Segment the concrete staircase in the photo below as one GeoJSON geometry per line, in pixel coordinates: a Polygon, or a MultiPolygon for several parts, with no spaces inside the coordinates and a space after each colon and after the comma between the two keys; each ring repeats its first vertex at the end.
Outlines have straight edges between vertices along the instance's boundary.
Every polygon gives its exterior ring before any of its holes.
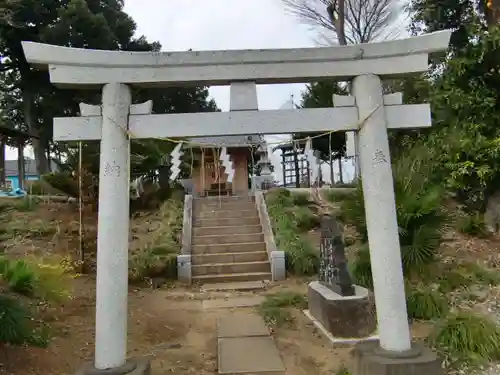
{"type": "Polygon", "coordinates": [[[198,198],[193,200],[192,237],[192,278],[194,282],[203,283],[238,282],[247,281],[272,280],[271,269],[257,209],[253,197],[243,197],[225,196],[223,197],[214,197],[198,198]]]}

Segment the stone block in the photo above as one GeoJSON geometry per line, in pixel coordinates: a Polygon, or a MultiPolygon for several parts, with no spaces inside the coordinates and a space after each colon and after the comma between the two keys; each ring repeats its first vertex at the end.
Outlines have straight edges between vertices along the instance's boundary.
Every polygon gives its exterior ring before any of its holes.
{"type": "Polygon", "coordinates": [[[233,375],[240,374],[249,374],[285,375],[285,368],[279,352],[271,336],[265,337],[250,337],[224,338],[218,339],[218,360],[219,374],[229,374],[233,375]]]}
{"type": "Polygon", "coordinates": [[[191,255],[178,255],[177,258],[177,264],[178,280],[182,282],[187,284],[191,284],[192,276],[192,268],[191,255]]]}
{"type": "Polygon", "coordinates": [[[151,369],[150,360],[143,358],[140,359],[132,359],[128,360],[124,366],[117,368],[110,369],[104,370],[99,370],[95,368],[93,363],[86,363],[80,367],[74,375],[151,375],[151,369]]]}
{"type": "Polygon", "coordinates": [[[281,281],[286,279],[286,273],[285,252],[283,251],[272,251],[271,254],[271,265],[272,277],[273,281],[281,281]]]}
{"type": "Polygon", "coordinates": [[[402,353],[394,353],[385,351],[380,348],[378,341],[374,342],[364,342],[356,345],[352,352],[354,359],[353,375],[443,375],[442,362],[438,355],[430,349],[419,343],[415,343],[410,351],[402,353]]]}
{"type": "Polygon", "coordinates": [[[359,286],[355,286],[355,295],[351,296],[341,296],[319,282],[315,281],[309,284],[308,289],[308,302],[310,314],[329,332],[335,337],[346,338],[362,338],[370,336],[375,332],[377,324],[375,310],[374,298],[368,290],[359,286]]]}
{"type": "Polygon", "coordinates": [[[218,338],[243,337],[249,337],[270,336],[270,332],[269,329],[262,318],[254,313],[242,312],[235,312],[228,315],[220,316],[217,322],[217,332],[218,338]]]}

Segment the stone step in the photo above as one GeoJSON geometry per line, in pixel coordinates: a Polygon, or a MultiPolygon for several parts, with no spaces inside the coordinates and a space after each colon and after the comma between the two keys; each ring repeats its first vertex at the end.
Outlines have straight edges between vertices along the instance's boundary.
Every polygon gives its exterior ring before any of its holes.
{"type": "Polygon", "coordinates": [[[208,254],[192,255],[192,258],[191,258],[193,266],[197,265],[210,264],[235,263],[251,262],[268,261],[268,255],[266,251],[253,251],[251,252],[222,253],[214,254],[208,254]]]}
{"type": "Polygon", "coordinates": [[[266,252],[266,244],[262,241],[257,242],[238,243],[216,244],[208,244],[192,245],[192,254],[195,256],[201,254],[209,254],[232,253],[253,252],[262,251],[266,252]]]}
{"type": "Polygon", "coordinates": [[[219,316],[217,322],[218,370],[219,374],[260,374],[272,375],[285,374],[285,367],[273,338],[270,333],[269,329],[260,315],[252,313],[237,311],[226,315],[219,316]]]}
{"type": "Polygon", "coordinates": [[[260,242],[264,242],[264,237],[263,233],[253,233],[251,234],[243,234],[221,235],[213,235],[197,236],[193,236],[192,241],[192,245],[209,245],[224,244],[239,243],[260,242]]]}
{"type": "Polygon", "coordinates": [[[260,281],[246,281],[244,282],[239,282],[217,283],[208,283],[203,285],[201,289],[202,292],[217,291],[250,291],[261,290],[266,289],[267,283],[260,281]]]}
{"type": "Polygon", "coordinates": [[[252,196],[240,196],[230,195],[232,196],[208,197],[204,197],[194,198],[193,202],[196,203],[212,203],[221,201],[226,202],[232,202],[236,201],[241,202],[255,202],[255,198],[252,196]]]}
{"type": "MultiPolygon", "coordinates": [[[[229,297],[221,299],[208,299],[202,301],[202,306],[203,310],[227,309],[242,308],[255,307],[261,305],[265,300],[265,296],[257,296],[253,295],[255,296],[229,297]]],[[[235,284],[233,283],[225,283],[228,284],[235,284]]]]}
{"type": "Polygon", "coordinates": [[[233,226],[256,225],[260,225],[260,220],[256,213],[254,217],[230,218],[224,218],[202,219],[193,219],[193,228],[213,227],[222,226],[233,226]]]}
{"type": "Polygon", "coordinates": [[[199,236],[222,235],[245,234],[253,234],[262,232],[262,228],[260,224],[258,225],[248,225],[244,226],[240,225],[236,226],[225,226],[203,227],[197,227],[193,228],[193,236],[199,236]]]}
{"type": "Polygon", "coordinates": [[[256,273],[245,273],[223,274],[213,274],[193,276],[192,278],[194,282],[203,283],[213,283],[230,282],[253,281],[268,281],[272,279],[272,276],[270,272],[258,272],[256,273]]]}
{"type": "Polygon", "coordinates": [[[267,259],[266,261],[251,262],[231,263],[208,264],[196,265],[192,265],[192,274],[195,276],[201,275],[220,274],[229,274],[244,273],[246,274],[251,273],[270,272],[270,263],[267,259]]]}
{"type": "Polygon", "coordinates": [[[198,212],[193,213],[195,220],[203,219],[222,218],[238,218],[257,217],[258,213],[256,209],[250,210],[218,210],[198,212]]]}
{"type": "Polygon", "coordinates": [[[193,205],[193,212],[196,214],[204,212],[217,211],[234,211],[232,210],[248,211],[257,210],[255,203],[249,202],[225,202],[227,203],[215,204],[197,204],[193,205]]]}

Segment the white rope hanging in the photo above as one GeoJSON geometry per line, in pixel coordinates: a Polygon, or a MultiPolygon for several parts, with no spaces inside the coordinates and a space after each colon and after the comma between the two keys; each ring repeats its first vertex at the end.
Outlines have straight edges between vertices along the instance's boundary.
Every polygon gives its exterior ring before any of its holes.
{"type": "Polygon", "coordinates": [[[227,175],[227,182],[232,183],[234,176],[235,173],[233,163],[230,158],[230,156],[227,152],[227,148],[223,147],[220,153],[220,158],[218,159],[222,162],[221,163],[224,168],[227,175]]]}
{"type": "Polygon", "coordinates": [[[179,176],[180,172],[181,157],[182,157],[184,153],[183,153],[182,149],[183,143],[181,142],[176,145],[174,149],[171,153],[170,155],[172,159],[171,162],[171,169],[170,180],[173,181],[179,176]]]}

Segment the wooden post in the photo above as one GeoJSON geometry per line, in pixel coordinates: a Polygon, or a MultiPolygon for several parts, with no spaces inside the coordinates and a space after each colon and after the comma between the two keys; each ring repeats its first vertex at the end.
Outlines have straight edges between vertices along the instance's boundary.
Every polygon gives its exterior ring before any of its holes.
{"type": "Polygon", "coordinates": [[[24,149],[24,144],[25,146],[24,140],[18,142],[18,186],[20,190],[24,189],[25,171],[24,149]]]}

